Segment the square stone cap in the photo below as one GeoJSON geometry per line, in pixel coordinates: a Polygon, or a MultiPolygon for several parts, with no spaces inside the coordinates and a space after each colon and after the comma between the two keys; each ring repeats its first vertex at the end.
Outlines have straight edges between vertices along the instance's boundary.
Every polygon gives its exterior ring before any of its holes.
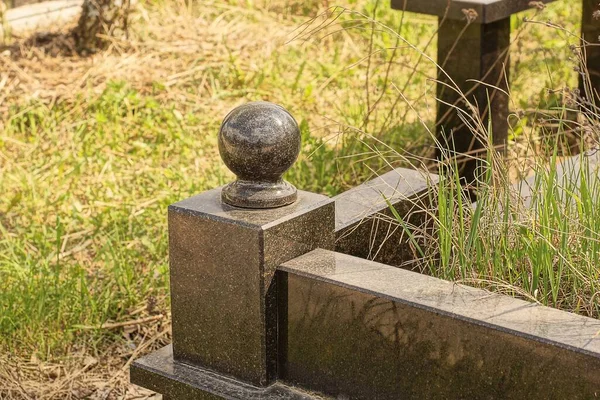
{"type": "MultiPolygon", "coordinates": [[[[463,9],[473,9],[477,14],[476,23],[485,24],[508,18],[513,14],[533,8],[529,4],[532,0],[391,0],[391,5],[393,9],[438,16],[447,18],[453,20],[466,20],[463,9]]],[[[543,0],[543,3],[549,3],[555,0],[543,0]]]]}
{"type": "Polygon", "coordinates": [[[294,203],[290,205],[282,207],[269,209],[251,209],[235,207],[222,203],[221,198],[221,191],[223,187],[219,187],[178,202],[169,206],[169,212],[174,212],[194,215],[205,218],[235,224],[253,229],[262,229],[269,228],[271,225],[284,222],[297,217],[309,211],[333,202],[333,200],[326,196],[298,190],[298,200],[294,203]]]}

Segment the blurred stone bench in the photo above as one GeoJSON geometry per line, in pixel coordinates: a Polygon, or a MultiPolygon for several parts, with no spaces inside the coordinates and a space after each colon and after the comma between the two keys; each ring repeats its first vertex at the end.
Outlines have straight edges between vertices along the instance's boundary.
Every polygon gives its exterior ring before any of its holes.
{"type": "MultiPolygon", "coordinates": [[[[465,109],[461,95],[451,87],[457,87],[471,103],[478,105],[481,119],[487,129],[491,114],[492,142],[501,152],[506,144],[509,128],[508,118],[509,112],[508,96],[510,56],[509,51],[511,28],[510,20],[512,15],[555,0],[532,1],[528,0],[391,0],[392,9],[438,16],[438,47],[437,51],[438,73],[437,95],[438,99],[436,130],[441,145],[448,143],[447,150],[463,153],[472,153],[482,152],[484,145],[461,120],[454,106],[465,109]]],[[[582,34],[588,42],[597,43],[600,35],[600,22],[592,16],[600,7],[597,0],[583,0],[582,34]]],[[[591,77],[591,85],[596,90],[600,90],[600,46],[587,46],[587,68],[591,77]]],[[[473,182],[477,162],[471,159],[462,164],[462,174],[468,182],[473,182]]],[[[584,80],[580,76],[580,90],[583,94],[584,80]]],[[[437,158],[443,156],[438,149],[437,158]]]]}
{"type": "MultiPolygon", "coordinates": [[[[56,29],[62,27],[66,23],[73,21],[80,15],[83,0],[52,0],[19,6],[6,10],[5,23],[10,29],[10,34],[15,34],[19,35],[28,32],[38,30],[56,29]]],[[[0,24],[0,38],[5,37],[4,24],[0,24]]]]}

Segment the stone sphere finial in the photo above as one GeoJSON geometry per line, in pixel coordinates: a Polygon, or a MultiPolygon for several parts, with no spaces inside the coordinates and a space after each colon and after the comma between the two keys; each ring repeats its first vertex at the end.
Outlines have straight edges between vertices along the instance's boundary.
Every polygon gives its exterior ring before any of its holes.
{"type": "Polygon", "coordinates": [[[267,102],[260,101],[250,103],[237,107],[226,116],[220,128],[218,142],[221,158],[229,169],[237,176],[237,180],[224,187],[222,191],[222,201],[227,204],[239,207],[260,209],[280,207],[293,203],[297,198],[297,191],[295,187],[282,179],[283,174],[294,164],[300,152],[301,140],[300,130],[297,123],[290,113],[281,106],[267,102]]]}

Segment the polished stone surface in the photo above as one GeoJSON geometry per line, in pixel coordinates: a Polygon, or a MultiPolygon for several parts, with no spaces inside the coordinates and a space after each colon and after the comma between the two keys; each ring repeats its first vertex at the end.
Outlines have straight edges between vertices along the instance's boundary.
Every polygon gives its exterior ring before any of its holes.
{"type": "Polygon", "coordinates": [[[223,376],[210,371],[180,363],[173,359],[172,345],[169,345],[149,355],[135,361],[131,368],[131,382],[163,394],[167,393],[169,399],[178,400],[205,400],[228,399],[253,400],[313,400],[325,398],[316,394],[303,391],[277,382],[267,387],[255,387],[223,376]]]}
{"type": "Polygon", "coordinates": [[[395,218],[386,200],[393,206],[401,217],[414,226],[421,226],[429,204],[428,189],[437,184],[438,179],[436,175],[413,170],[399,168],[349,190],[333,198],[335,202],[336,224],[336,251],[397,266],[404,265],[409,269],[412,264],[405,264],[414,258],[402,227],[395,218]]]}
{"type": "Polygon", "coordinates": [[[600,321],[568,313],[357,258],[324,250],[316,250],[283,264],[278,275],[280,287],[287,291],[287,303],[280,299],[280,375],[287,382],[347,399],[459,399],[519,399],[535,397],[547,399],[590,399],[600,392],[600,321]]]}
{"type": "Polygon", "coordinates": [[[232,207],[221,202],[220,187],[169,206],[169,230],[174,359],[218,372],[258,386],[267,385],[275,379],[277,351],[276,292],[273,276],[277,266],[288,260],[317,248],[334,248],[334,202],[327,197],[300,191],[296,202],[288,206],[266,210],[255,210],[232,207]]]}
{"type": "Polygon", "coordinates": [[[237,181],[223,188],[222,198],[225,203],[239,207],[252,208],[273,208],[290,204],[297,200],[297,192],[295,187],[282,179],[283,174],[293,165],[299,154],[301,143],[300,131],[297,123],[290,113],[282,107],[272,103],[259,101],[250,103],[237,107],[226,116],[219,131],[218,142],[220,154],[225,164],[238,177],[237,181]]]}
{"type": "MultiPolygon", "coordinates": [[[[465,21],[465,16],[462,10],[467,9],[473,9],[477,14],[477,19],[473,22],[482,23],[489,23],[510,17],[512,14],[533,8],[529,4],[531,0],[423,0],[391,0],[392,8],[402,10],[424,14],[435,15],[441,17],[447,16],[447,19],[465,21]]],[[[549,3],[555,0],[543,0],[542,3],[549,3]]]]}

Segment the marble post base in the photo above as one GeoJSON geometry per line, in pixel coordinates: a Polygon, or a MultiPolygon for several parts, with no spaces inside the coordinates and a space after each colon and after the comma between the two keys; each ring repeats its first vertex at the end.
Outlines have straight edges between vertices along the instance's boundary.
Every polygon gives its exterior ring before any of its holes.
{"type": "Polygon", "coordinates": [[[188,365],[174,360],[173,356],[172,345],[169,345],[149,355],[136,360],[131,367],[131,382],[135,384],[160,393],[169,393],[162,400],[182,399],[212,400],[216,399],[265,400],[307,400],[322,399],[323,396],[305,392],[279,382],[266,387],[255,387],[217,373],[188,365]]]}

